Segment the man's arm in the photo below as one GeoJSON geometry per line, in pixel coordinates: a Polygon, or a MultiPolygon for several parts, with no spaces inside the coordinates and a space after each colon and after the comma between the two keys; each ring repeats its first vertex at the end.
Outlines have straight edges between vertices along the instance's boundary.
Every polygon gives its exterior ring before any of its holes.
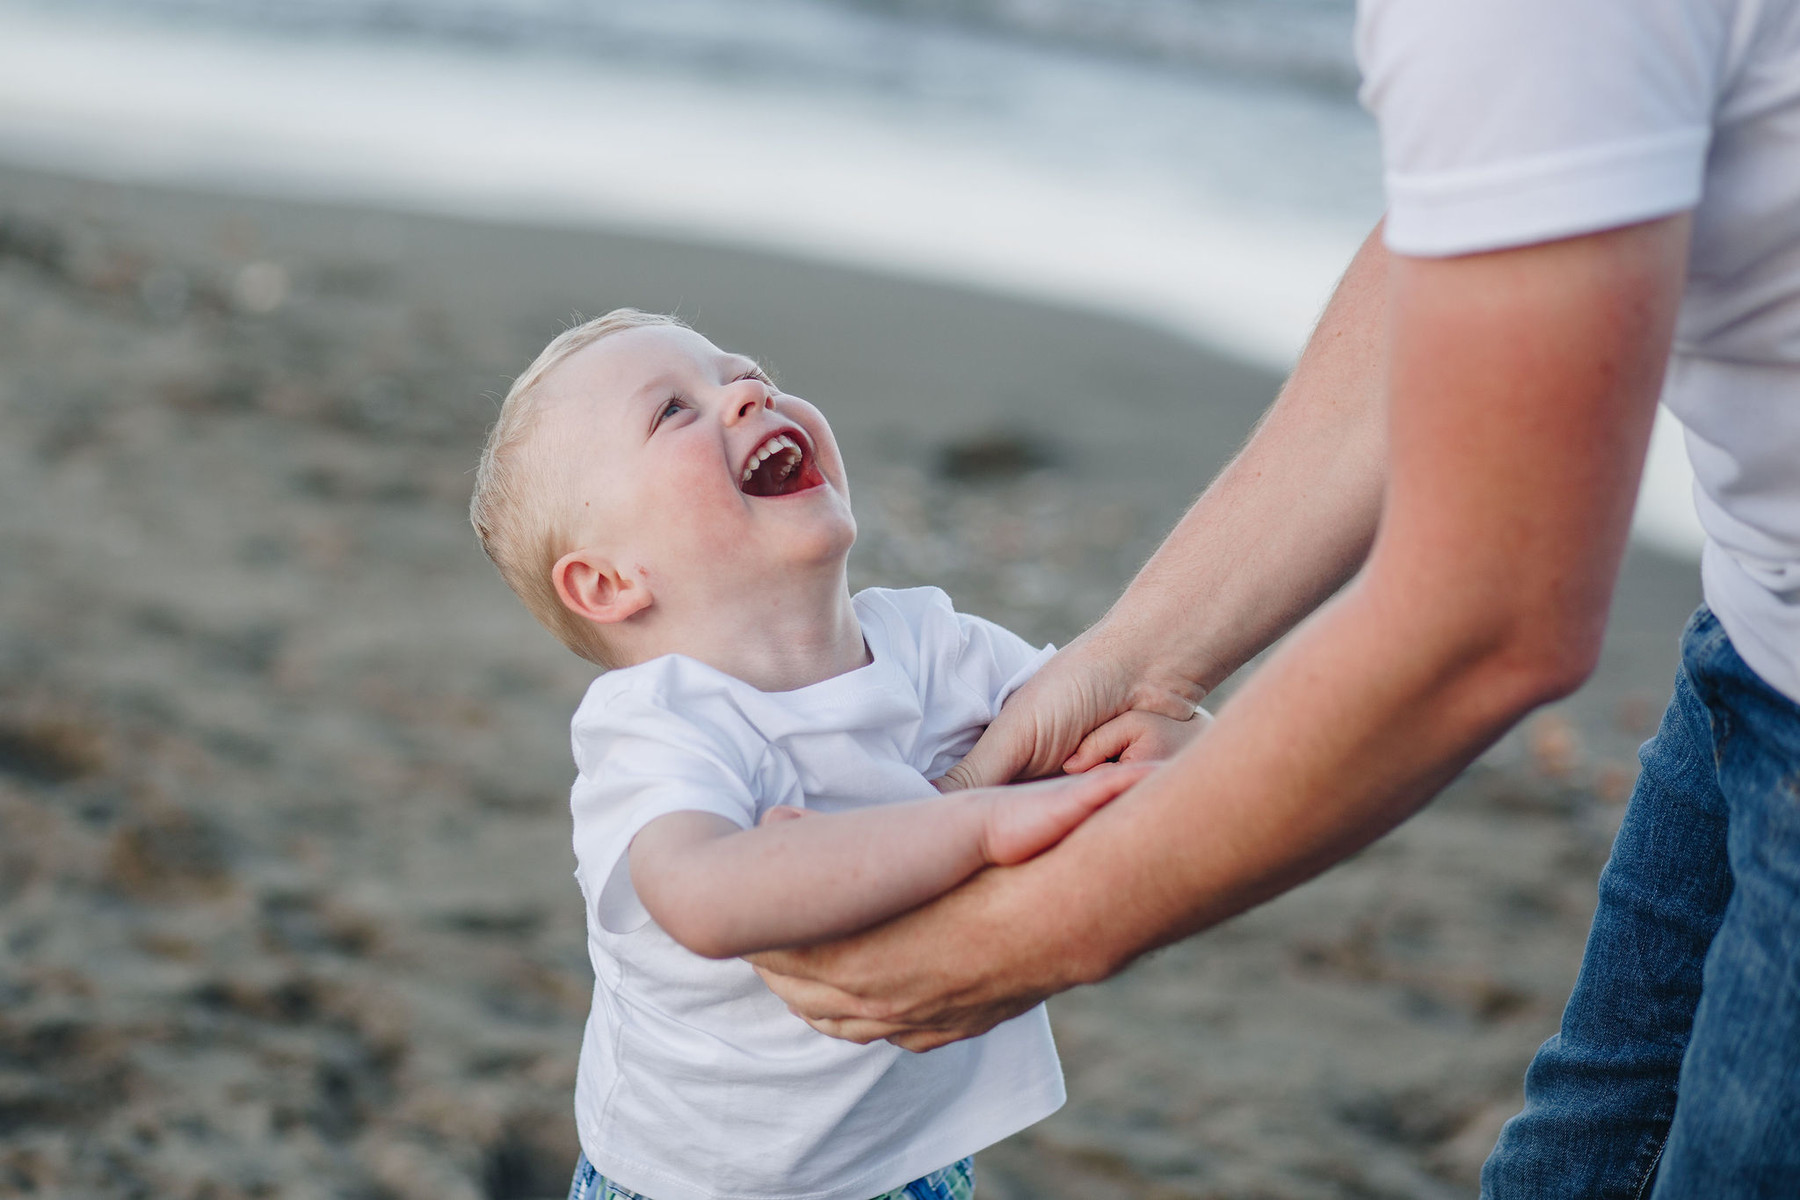
{"type": "Polygon", "coordinates": [[[1060,769],[1088,735],[1117,714],[1133,708],[1182,719],[1211,689],[1297,623],[1350,577],[1365,559],[1379,517],[1386,462],[1381,360],[1389,257],[1376,227],[1349,266],[1288,382],[1242,452],[1206,490],[1102,621],[1060,653],[1009,701],[977,746],[948,776],[956,787],[977,787],[1050,774],[1060,769]]]}
{"type": "Polygon", "coordinates": [[[885,1037],[917,1050],[980,1032],[1052,992],[1108,976],[1145,951],[1211,925],[1306,879],[1397,825],[1532,706],[1574,689],[1592,668],[1599,646],[1669,348],[1686,258],[1688,219],[1679,217],[1560,242],[1452,260],[1391,259],[1387,295],[1390,482],[1377,542],[1356,582],[1294,634],[1185,752],[1097,815],[1053,851],[1015,869],[988,872],[934,904],[844,943],[758,959],[773,988],[820,1029],[859,1041],[885,1037]]]}
{"type": "Polygon", "coordinates": [[[800,945],[860,930],[941,894],[986,866],[1020,863],[1044,850],[1146,772],[1142,769],[1122,768],[1000,792],[962,794],[825,815],[780,808],[755,829],[744,830],[722,817],[699,811],[673,812],[648,823],[634,838],[628,852],[632,883],[647,911],[672,938],[701,955],[720,959],[781,946],[800,945]]]}

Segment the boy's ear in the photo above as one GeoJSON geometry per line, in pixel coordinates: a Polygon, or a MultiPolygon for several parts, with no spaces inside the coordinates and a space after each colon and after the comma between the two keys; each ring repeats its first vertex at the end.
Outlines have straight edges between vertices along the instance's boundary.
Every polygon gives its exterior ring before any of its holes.
{"type": "Polygon", "coordinates": [[[613,624],[624,620],[648,607],[653,602],[646,580],[619,572],[609,559],[593,548],[570,551],[557,561],[552,568],[552,582],[561,603],[569,610],[577,615],[600,624],[613,624]]]}

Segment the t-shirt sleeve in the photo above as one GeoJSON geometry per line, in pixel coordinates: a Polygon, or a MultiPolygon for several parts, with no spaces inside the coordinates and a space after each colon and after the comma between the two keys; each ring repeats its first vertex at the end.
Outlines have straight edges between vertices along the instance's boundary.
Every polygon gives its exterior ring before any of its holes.
{"type": "Polygon", "coordinates": [[[602,926],[612,933],[628,933],[649,919],[630,883],[626,852],[635,835],[657,817],[686,810],[714,814],[747,829],[755,826],[758,805],[744,769],[730,743],[654,703],[635,697],[621,697],[591,713],[584,708],[571,729],[579,775],[571,794],[577,874],[589,903],[596,908],[602,926]]]}
{"type": "Polygon", "coordinates": [[[1510,247],[1613,228],[1690,209],[1700,197],[1718,83],[1727,49],[1731,4],[1710,0],[1363,0],[1358,13],[1357,52],[1364,79],[1361,97],[1380,127],[1388,205],[1385,238],[1389,248],[1408,255],[1443,256],[1510,247]]]}
{"type": "Polygon", "coordinates": [[[1006,699],[1042,667],[1056,651],[1054,646],[1035,647],[1008,629],[984,618],[962,613],[956,613],[961,642],[954,669],[957,680],[973,692],[988,708],[988,721],[996,716],[1006,699]]]}
{"type": "Polygon", "coordinates": [[[918,767],[929,780],[938,778],[967,753],[1010,695],[1027,680],[1056,652],[1054,646],[1035,647],[1008,629],[983,618],[954,611],[947,596],[935,589],[919,589],[915,594],[929,601],[917,615],[923,720],[918,767]]]}

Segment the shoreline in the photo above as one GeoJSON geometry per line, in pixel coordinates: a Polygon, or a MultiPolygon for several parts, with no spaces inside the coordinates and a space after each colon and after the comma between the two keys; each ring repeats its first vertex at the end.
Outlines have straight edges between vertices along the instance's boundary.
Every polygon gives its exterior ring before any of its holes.
{"type": "MultiPolygon", "coordinates": [[[[1254,103],[1193,80],[1185,91],[1145,85],[1138,116],[1179,97],[1191,121],[1243,129],[1182,148],[1219,159],[1200,172],[1128,156],[1073,170],[1066,158],[1099,153],[1098,116],[1071,132],[1070,110],[995,116],[996,96],[903,106],[862,90],[832,96],[823,84],[757,86],[533,53],[479,52],[431,42],[361,42],[340,36],[296,37],[103,13],[64,16],[0,7],[0,160],[112,182],[227,192],[720,244],[1131,319],[1266,370],[1285,372],[1379,207],[1373,127],[1364,115],[1323,97],[1243,85],[1254,103]],[[1257,141],[1296,139],[1320,177],[1265,167],[1257,141]]],[[[1660,408],[1632,525],[1635,540],[1696,562],[1702,542],[1680,423],[1660,408]]],[[[1021,94],[1068,88],[1093,102],[1134,79],[1129,71],[1046,54],[1036,68],[1012,65],[1021,94]]]]}
{"type": "MultiPolygon", "coordinates": [[[[0,10],[0,158],[100,180],[382,206],[485,220],[574,225],[641,236],[697,239],[1131,317],[1266,367],[1288,364],[1374,213],[1225,203],[1217,179],[1118,158],[1086,171],[1060,160],[1092,145],[1057,139],[1076,135],[989,113],[996,99],[907,107],[880,95],[801,85],[745,88],[732,81],[531,53],[489,53],[424,42],[362,42],[330,36],[278,38],[245,30],[0,10]]],[[[1298,129],[1314,142],[1371,135],[1365,119],[1313,98],[1279,99],[1266,123],[1298,129]]],[[[1030,85],[1096,85],[1075,66],[1030,85]]],[[[1222,138],[1209,148],[1247,163],[1255,156],[1222,138]]],[[[1213,116],[1252,117],[1255,105],[1213,116]]]]}

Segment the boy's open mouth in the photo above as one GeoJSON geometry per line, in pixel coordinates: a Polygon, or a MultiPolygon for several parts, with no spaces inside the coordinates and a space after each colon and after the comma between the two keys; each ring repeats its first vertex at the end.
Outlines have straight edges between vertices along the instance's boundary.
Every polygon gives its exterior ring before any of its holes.
{"type": "Polygon", "coordinates": [[[762,497],[784,496],[807,490],[822,484],[824,479],[814,462],[802,435],[796,430],[789,429],[772,435],[756,447],[745,461],[740,478],[740,489],[747,495],[762,497]]]}

